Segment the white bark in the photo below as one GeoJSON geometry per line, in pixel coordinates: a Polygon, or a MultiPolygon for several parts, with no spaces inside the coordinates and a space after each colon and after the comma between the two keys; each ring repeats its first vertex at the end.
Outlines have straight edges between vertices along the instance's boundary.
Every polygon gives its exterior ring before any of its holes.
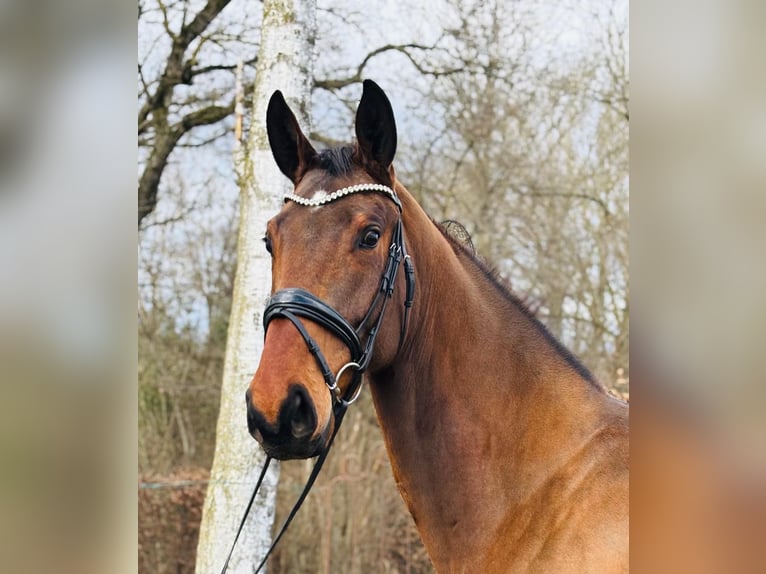
{"type": "MultiPolygon", "coordinates": [[[[261,241],[268,219],[278,211],[282,195],[289,190],[289,182],[278,170],[269,148],[265,125],[266,109],[271,94],[278,89],[282,91],[304,127],[308,127],[308,110],[313,79],[313,49],[315,33],[315,0],[265,0],[263,8],[262,36],[254,90],[254,112],[247,156],[237,158],[241,192],[240,223],[238,242],[238,260],[224,369],[215,453],[203,514],[197,551],[196,574],[207,574],[220,572],[265,458],[264,452],[248,433],[246,421],[245,392],[256,369],[263,346],[262,312],[270,292],[270,259],[261,241]]],[[[233,574],[251,573],[270,545],[279,465],[273,462],[234,551],[227,571],[233,574]]]]}

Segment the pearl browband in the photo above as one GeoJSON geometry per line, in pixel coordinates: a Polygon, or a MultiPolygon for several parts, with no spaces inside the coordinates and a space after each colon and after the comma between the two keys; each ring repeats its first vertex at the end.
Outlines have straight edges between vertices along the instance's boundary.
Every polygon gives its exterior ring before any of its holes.
{"type": "Polygon", "coordinates": [[[304,206],[315,207],[323,205],[354,193],[369,191],[379,192],[383,193],[392,199],[401,210],[401,203],[398,197],[392,188],[381,184],[371,183],[363,183],[342,188],[330,193],[320,190],[316,191],[311,199],[307,198],[291,193],[284,196],[285,201],[292,201],[304,206]]]}

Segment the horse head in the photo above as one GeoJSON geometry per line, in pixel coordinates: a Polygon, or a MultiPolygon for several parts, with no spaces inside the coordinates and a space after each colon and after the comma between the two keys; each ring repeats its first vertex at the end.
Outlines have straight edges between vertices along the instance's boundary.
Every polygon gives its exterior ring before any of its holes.
{"type": "Polygon", "coordinates": [[[248,427],[269,455],[279,459],[308,458],[324,451],[339,419],[337,405],[352,402],[360,391],[362,372],[390,364],[398,350],[406,321],[406,309],[412,302],[412,269],[404,245],[400,202],[394,190],[395,174],[392,164],[397,142],[393,110],[383,91],[371,81],[366,81],[356,116],[356,144],[317,152],[306,138],[280,92],[273,94],[267,110],[267,131],[274,158],[281,171],[295,184],[280,212],[268,222],[264,242],[272,257],[272,299],[264,314],[266,334],[261,360],[247,392],[248,427]],[[403,260],[407,273],[396,273],[403,260]],[[392,311],[385,312],[390,300],[392,311]]]}

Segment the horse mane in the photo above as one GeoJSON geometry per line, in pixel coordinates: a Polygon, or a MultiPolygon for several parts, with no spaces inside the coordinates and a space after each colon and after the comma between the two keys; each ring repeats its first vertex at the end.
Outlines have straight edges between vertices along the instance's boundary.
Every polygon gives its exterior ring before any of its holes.
{"type": "Polygon", "coordinates": [[[559,355],[584,379],[598,389],[603,390],[587,367],[583,365],[575,355],[561,343],[539,319],[536,314],[523,299],[513,293],[509,283],[487,260],[476,253],[470,235],[462,224],[453,220],[448,220],[440,224],[434,221],[438,229],[451,245],[453,249],[461,253],[479,269],[482,274],[488,281],[507,301],[524,314],[559,355]]]}
{"type": "Polygon", "coordinates": [[[476,251],[470,234],[463,225],[463,224],[455,220],[448,219],[443,221],[439,225],[440,229],[465,247],[472,255],[476,256],[476,251]]]}

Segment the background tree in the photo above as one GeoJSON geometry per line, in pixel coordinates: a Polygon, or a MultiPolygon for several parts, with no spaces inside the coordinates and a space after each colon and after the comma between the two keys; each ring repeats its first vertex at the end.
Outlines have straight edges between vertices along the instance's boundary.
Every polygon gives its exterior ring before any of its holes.
{"type": "MultiPolygon", "coordinates": [[[[153,229],[153,249],[139,252],[139,393],[139,471],[143,474],[166,474],[179,467],[209,467],[212,457],[226,337],[229,321],[236,257],[236,204],[232,202],[227,209],[217,208],[215,220],[201,215],[207,211],[204,202],[194,223],[183,219],[153,229]]],[[[186,188],[182,180],[176,179],[167,190],[179,205],[184,205],[183,194],[186,188]]],[[[204,197],[208,203],[216,201],[215,190],[211,186],[204,197]]]]}
{"type": "Polygon", "coordinates": [[[240,5],[235,16],[225,10],[232,0],[208,0],[203,5],[193,0],[140,0],[138,17],[140,29],[138,73],[139,87],[138,134],[140,171],[138,183],[138,225],[157,207],[160,184],[173,152],[179,147],[207,147],[231,132],[231,117],[234,111],[234,75],[238,61],[242,60],[250,70],[257,60],[260,3],[253,3],[253,10],[240,5]]]}
{"type": "MultiPolygon", "coordinates": [[[[241,515],[266,457],[263,451],[248,433],[243,404],[244,392],[256,369],[263,345],[262,311],[270,292],[271,261],[261,241],[268,219],[277,212],[280,199],[290,188],[273,161],[264,124],[258,121],[251,129],[247,150],[238,157],[239,179],[241,189],[239,236],[237,244],[237,263],[216,438],[216,447],[202,519],[197,555],[197,573],[214,572],[224,564],[229,542],[233,540],[241,515]]],[[[302,121],[306,122],[313,72],[312,48],[315,40],[315,5],[313,0],[266,0],[263,7],[262,40],[253,98],[253,110],[257,117],[264,118],[269,98],[279,88],[299,111],[302,121]]],[[[269,546],[278,471],[276,463],[270,470],[252,512],[246,522],[229,565],[229,572],[251,572],[254,562],[264,555],[269,546]]]]}
{"type": "Polygon", "coordinates": [[[609,4],[591,12],[575,7],[561,7],[540,27],[523,3],[490,2],[459,2],[452,16],[458,24],[450,28],[451,52],[459,72],[434,78],[429,93],[428,115],[422,119],[436,136],[429,140],[418,139],[409,149],[401,175],[410,177],[411,187],[435,218],[462,220],[472,237],[478,253],[494,264],[518,292],[525,294],[546,324],[608,385],[615,381],[618,368],[627,373],[627,289],[628,275],[627,256],[628,144],[626,3],[609,4]],[[574,18],[582,24],[581,36],[566,37],[574,18]]]}

